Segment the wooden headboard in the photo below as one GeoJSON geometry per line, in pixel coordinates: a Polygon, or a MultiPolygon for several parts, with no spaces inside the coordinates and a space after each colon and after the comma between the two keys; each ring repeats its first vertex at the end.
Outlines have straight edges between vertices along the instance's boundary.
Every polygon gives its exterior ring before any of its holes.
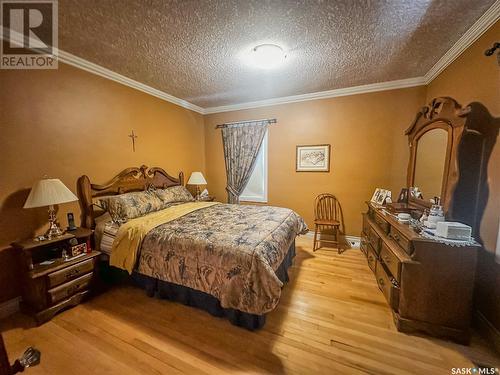
{"type": "Polygon", "coordinates": [[[163,188],[179,185],[184,185],[184,177],[183,172],[179,173],[178,178],[173,177],[161,168],[157,167],[149,168],[143,164],[140,168],[134,167],[125,169],[112,178],[109,182],[102,185],[91,183],[90,178],[85,175],[81,176],[77,182],[77,188],[81,211],[81,226],[88,228],[95,228],[95,218],[103,214],[105,212],[94,204],[94,198],[106,196],[115,195],[136,191],[143,191],[150,187],[163,188]]]}

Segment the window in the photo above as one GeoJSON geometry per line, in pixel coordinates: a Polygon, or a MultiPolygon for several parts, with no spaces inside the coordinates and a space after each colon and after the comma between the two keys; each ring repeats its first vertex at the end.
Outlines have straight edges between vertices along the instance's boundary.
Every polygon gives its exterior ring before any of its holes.
{"type": "Polygon", "coordinates": [[[268,132],[266,132],[260,149],[256,159],[256,165],[247,185],[240,197],[240,201],[255,202],[267,202],[267,195],[268,153],[268,132]]]}

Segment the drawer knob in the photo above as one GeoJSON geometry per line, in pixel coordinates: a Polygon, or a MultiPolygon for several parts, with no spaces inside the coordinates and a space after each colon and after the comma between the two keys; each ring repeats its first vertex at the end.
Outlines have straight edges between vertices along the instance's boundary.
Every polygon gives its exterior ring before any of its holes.
{"type": "Polygon", "coordinates": [[[385,263],[387,264],[391,262],[390,258],[388,256],[384,256],[383,258],[385,263]]]}
{"type": "Polygon", "coordinates": [[[378,278],[380,279],[377,281],[379,281],[379,285],[382,287],[384,287],[385,284],[383,279],[382,278],[378,278]]]}
{"type": "Polygon", "coordinates": [[[79,274],[80,270],[78,269],[74,269],[76,270],[73,270],[67,273],[66,276],[67,279],[79,274]]]}

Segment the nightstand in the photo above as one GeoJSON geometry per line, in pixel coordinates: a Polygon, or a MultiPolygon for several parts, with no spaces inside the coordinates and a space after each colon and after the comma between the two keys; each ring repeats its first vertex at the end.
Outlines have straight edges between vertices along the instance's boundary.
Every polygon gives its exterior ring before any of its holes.
{"type": "Polygon", "coordinates": [[[94,250],[63,260],[62,255],[64,250],[71,255],[71,248],[75,243],[90,245],[93,231],[85,228],[78,228],[73,231],[68,231],[60,237],[50,240],[38,241],[31,239],[13,243],[13,247],[22,251],[23,261],[23,281],[22,310],[34,316],[37,324],[41,324],[49,320],[60,311],[78,304],[90,293],[92,285],[96,279],[96,265],[100,252],[94,250]]]}

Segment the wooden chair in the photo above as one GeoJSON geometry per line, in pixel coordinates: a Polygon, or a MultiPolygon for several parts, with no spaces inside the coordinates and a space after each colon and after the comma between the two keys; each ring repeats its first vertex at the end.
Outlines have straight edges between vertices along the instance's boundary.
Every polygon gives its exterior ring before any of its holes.
{"type": "Polygon", "coordinates": [[[337,245],[339,255],[341,251],[339,244],[339,237],[340,227],[342,227],[342,233],[345,232],[342,208],[339,202],[334,195],[328,193],[324,193],[317,196],[315,202],[315,221],[314,219],[315,229],[313,251],[315,251],[321,248],[321,242],[324,242],[337,245]],[[329,240],[318,238],[318,233],[321,234],[321,230],[325,228],[329,228],[333,229],[334,235],[334,240],[329,240]]]}

